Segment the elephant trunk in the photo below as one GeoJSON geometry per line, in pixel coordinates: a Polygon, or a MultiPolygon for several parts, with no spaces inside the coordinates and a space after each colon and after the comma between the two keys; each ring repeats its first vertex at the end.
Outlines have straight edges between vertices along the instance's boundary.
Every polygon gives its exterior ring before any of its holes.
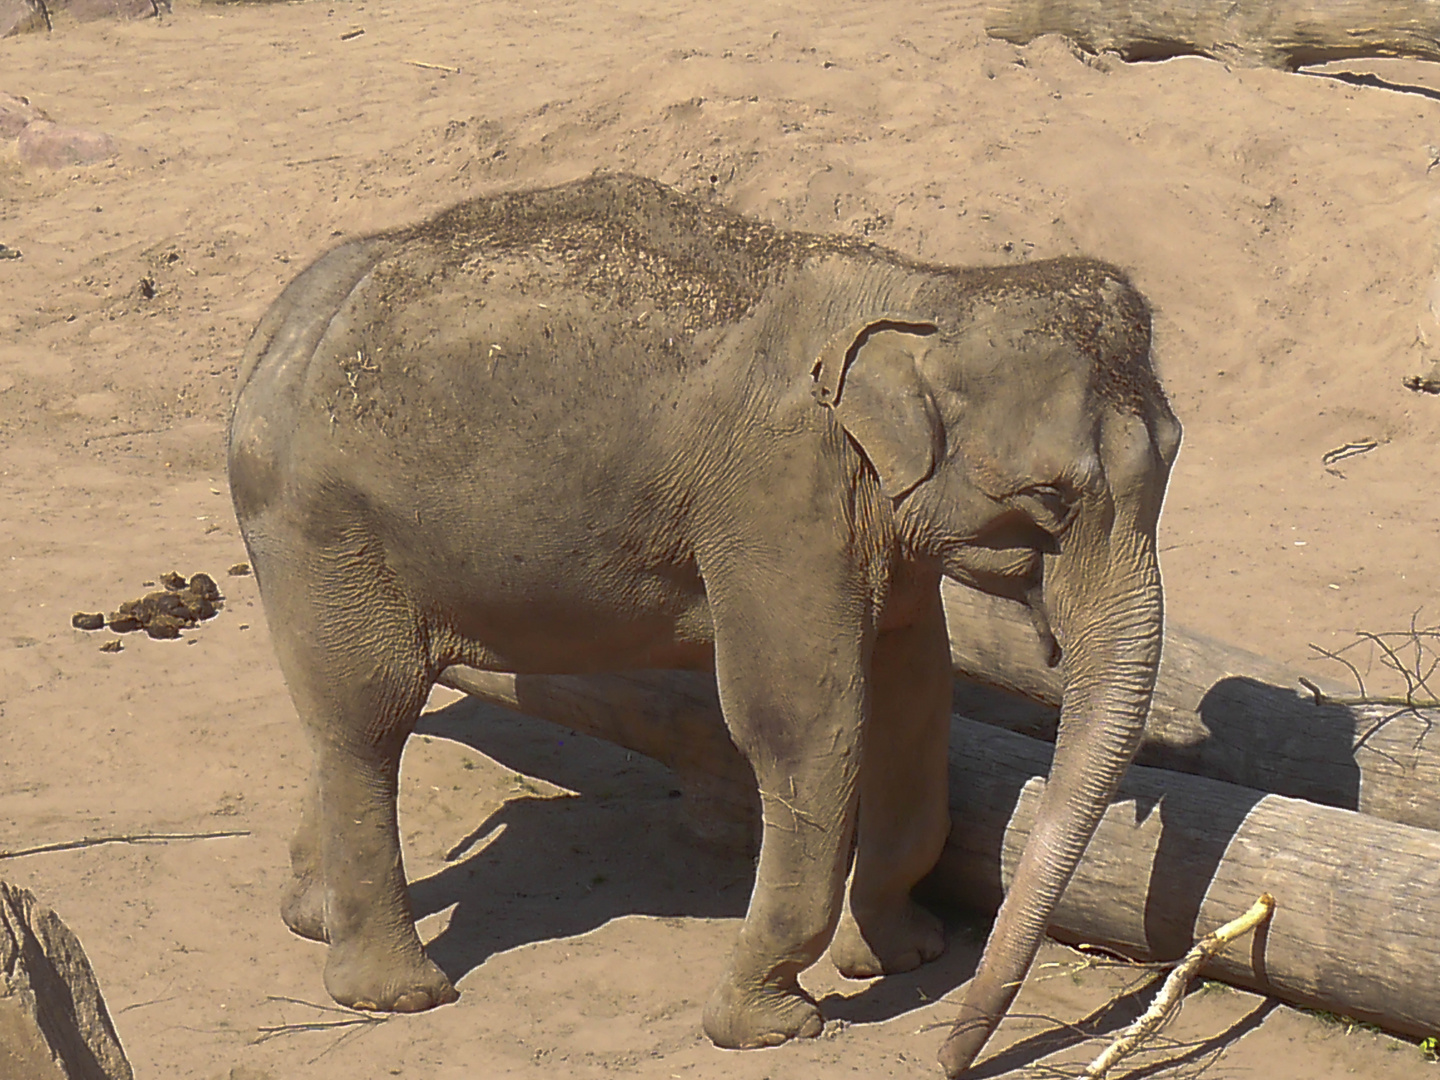
{"type": "Polygon", "coordinates": [[[1055,557],[1047,568],[1046,603],[1053,613],[1064,653],[1064,692],[1059,733],[1051,771],[1033,828],[954,1026],[941,1051],[940,1061],[949,1077],[959,1077],[977,1056],[1016,995],[1046,931],[1050,917],[1139,746],[1157,674],[1163,630],[1163,599],[1155,549],[1154,519],[1159,509],[1142,496],[1126,508],[1124,500],[1110,501],[1089,524],[1100,536],[1078,538],[1072,553],[1055,557]]]}

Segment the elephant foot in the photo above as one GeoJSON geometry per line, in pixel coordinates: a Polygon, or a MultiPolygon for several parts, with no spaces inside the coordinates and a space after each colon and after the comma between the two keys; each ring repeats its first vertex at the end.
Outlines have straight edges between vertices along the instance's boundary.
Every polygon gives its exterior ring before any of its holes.
{"type": "Polygon", "coordinates": [[[459,993],[444,973],[422,951],[410,961],[402,962],[392,954],[361,953],[357,950],[340,948],[331,944],[324,974],[326,989],[337,1003],[359,1010],[410,1013],[423,1011],[458,1000],[459,993]]]}
{"type": "Polygon", "coordinates": [[[297,935],[315,941],[328,942],[329,938],[324,916],[324,889],[318,874],[295,875],[286,887],[281,899],[281,917],[288,928],[297,935]]]}
{"type": "Polygon", "coordinates": [[[704,1011],[703,1026],[705,1033],[716,1046],[728,1049],[752,1049],[776,1046],[795,1038],[814,1038],[823,1030],[823,1020],[815,1001],[796,984],[789,991],[766,986],[749,992],[739,988],[727,977],[713,993],[704,1011]]]}
{"type": "Polygon", "coordinates": [[[907,896],[883,915],[867,917],[863,930],[853,913],[846,909],[830,946],[831,959],[840,973],[848,978],[861,979],[909,971],[942,955],[946,947],[942,921],[907,896]]]}

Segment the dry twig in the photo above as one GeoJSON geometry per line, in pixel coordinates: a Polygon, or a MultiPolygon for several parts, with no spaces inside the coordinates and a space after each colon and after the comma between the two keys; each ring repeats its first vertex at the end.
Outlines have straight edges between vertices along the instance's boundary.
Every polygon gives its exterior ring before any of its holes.
{"type": "Polygon", "coordinates": [[[405,59],[404,63],[427,70],[434,70],[452,74],[458,74],[461,70],[460,68],[434,63],[410,59],[405,59]]]}
{"type": "Polygon", "coordinates": [[[97,836],[12,850],[0,850],[0,859],[8,859],[37,854],[79,849],[113,843],[124,843],[129,844],[238,837],[249,836],[249,830],[192,833],[143,833],[97,836]]]}
{"type": "Polygon", "coordinates": [[[1298,681],[1310,692],[1316,705],[1377,706],[1396,710],[1377,721],[1356,740],[1356,749],[1366,745],[1373,735],[1392,720],[1408,713],[1420,720],[1422,729],[1415,742],[1417,749],[1429,732],[1433,722],[1420,711],[1440,709],[1440,693],[1431,681],[1440,667],[1440,626],[1419,627],[1417,611],[1408,630],[1388,633],[1357,632],[1355,641],[1337,650],[1328,650],[1311,642],[1310,647],[1315,653],[1347,667],[1358,688],[1358,695],[1341,697],[1325,693],[1310,680],[1302,678],[1298,681]],[[1359,668],[1344,654],[1367,643],[1379,652],[1382,665],[1402,679],[1406,690],[1401,695],[1377,695],[1369,692],[1359,668]]]}
{"type": "Polygon", "coordinates": [[[1269,892],[1261,895],[1248,911],[1197,942],[1167,977],[1154,1001],[1144,1014],[1122,1032],[1081,1074],[1083,1080],[1100,1080],[1120,1061],[1134,1052],[1142,1043],[1153,1036],[1175,1013],[1187,986],[1203,964],[1221,951],[1231,942],[1269,918],[1276,902],[1269,892]]]}
{"type": "Polygon", "coordinates": [[[257,1027],[253,1046],[284,1036],[313,1032],[340,1031],[339,1037],[309,1061],[309,1065],[314,1063],[353,1037],[390,1020],[394,1014],[378,1014],[354,1010],[347,1007],[318,1003],[281,995],[268,995],[266,1001],[299,1005],[324,1013],[337,1014],[342,1018],[334,1020],[318,1020],[257,1027]]]}

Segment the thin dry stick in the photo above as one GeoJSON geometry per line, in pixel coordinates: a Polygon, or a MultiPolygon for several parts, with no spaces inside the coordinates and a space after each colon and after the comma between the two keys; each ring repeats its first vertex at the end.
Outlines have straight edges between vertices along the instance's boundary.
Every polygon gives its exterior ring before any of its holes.
{"type": "Polygon", "coordinates": [[[1177,1009],[1184,991],[1201,966],[1234,940],[1269,918],[1275,906],[1274,897],[1264,892],[1247,912],[1216,930],[1196,943],[1166,979],[1154,1001],[1144,1014],[1122,1032],[1081,1074],[1083,1080],[1101,1080],[1119,1061],[1135,1052],[1142,1042],[1153,1036],[1177,1009]]]}
{"type": "Polygon", "coordinates": [[[1412,710],[1440,708],[1440,698],[1428,681],[1440,665],[1440,651],[1435,647],[1440,641],[1440,629],[1433,627],[1419,628],[1417,612],[1412,618],[1408,631],[1385,633],[1358,631],[1354,642],[1337,650],[1328,650],[1311,642],[1310,648],[1322,657],[1343,664],[1350,672],[1358,688],[1358,696],[1339,697],[1326,694],[1307,678],[1298,681],[1313,695],[1316,704],[1395,706],[1412,710]],[[1372,644],[1382,655],[1381,663],[1404,680],[1407,690],[1403,696],[1377,696],[1369,693],[1359,669],[1344,654],[1365,643],[1372,644]],[[1408,648],[1414,660],[1409,662],[1400,654],[1408,648]]]}
{"type": "Polygon", "coordinates": [[[114,843],[141,843],[240,837],[252,835],[248,830],[238,831],[221,831],[197,833],[142,833],[88,837],[70,841],[60,842],[13,850],[0,851],[0,859],[9,859],[36,854],[72,850],[114,843]]]}
{"type": "Polygon", "coordinates": [[[435,70],[447,73],[457,74],[461,72],[461,68],[411,59],[407,59],[402,62],[410,65],[429,70],[435,70]]]}

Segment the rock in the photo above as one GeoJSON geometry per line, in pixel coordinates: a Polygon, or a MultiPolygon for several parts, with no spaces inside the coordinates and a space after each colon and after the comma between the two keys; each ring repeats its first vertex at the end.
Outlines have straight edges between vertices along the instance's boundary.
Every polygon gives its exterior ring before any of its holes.
{"type": "Polygon", "coordinates": [[[72,626],[78,629],[90,631],[102,629],[105,624],[105,617],[103,613],[91,613],[77,612],[72,617],[72,626]]]}
{"type": "Polygon", "coordinates": [[[0,38],[28,32],[49,30],[49,21],[46,7],[38,0],[0,0],[0,38]]]}
{"type": "MultiPolygon", "coordinates": [[[[8,139],[17,137],[27,125],[37,120],[49,120],[44,112],[31,104],[27,98],[0,92],[0,138],[8,139]]],[[[4,25],[6,0],[0,0],[0,28],[4,25]]]]}
{"type": "Polygon", "coordinates": [[[155,0],[47,0],[51,11],[62,10],[78,21],[90,21],[106,18],[135,19],[152,17],[170,9],[168,1],[160,3],[155,0]]]}
{"type": "Polygon", "coordinates": [[[48,120],[35,120],[28,124],[19,136],[18,148],[21,161],[27,165],[51,168],[61,168],[98,163],[113,158],[118,152],[118,145],[112,137],[104,133],[56,124],[48,120]]]}
{"type": "Polygon", "coordinates": [[[44,1080],[133,1080],[133,1072],[121,1046],[92,969],[77,938],[51,909],[39,903],[30,891],[0,881],[0,1076],[44,1080]]]}

